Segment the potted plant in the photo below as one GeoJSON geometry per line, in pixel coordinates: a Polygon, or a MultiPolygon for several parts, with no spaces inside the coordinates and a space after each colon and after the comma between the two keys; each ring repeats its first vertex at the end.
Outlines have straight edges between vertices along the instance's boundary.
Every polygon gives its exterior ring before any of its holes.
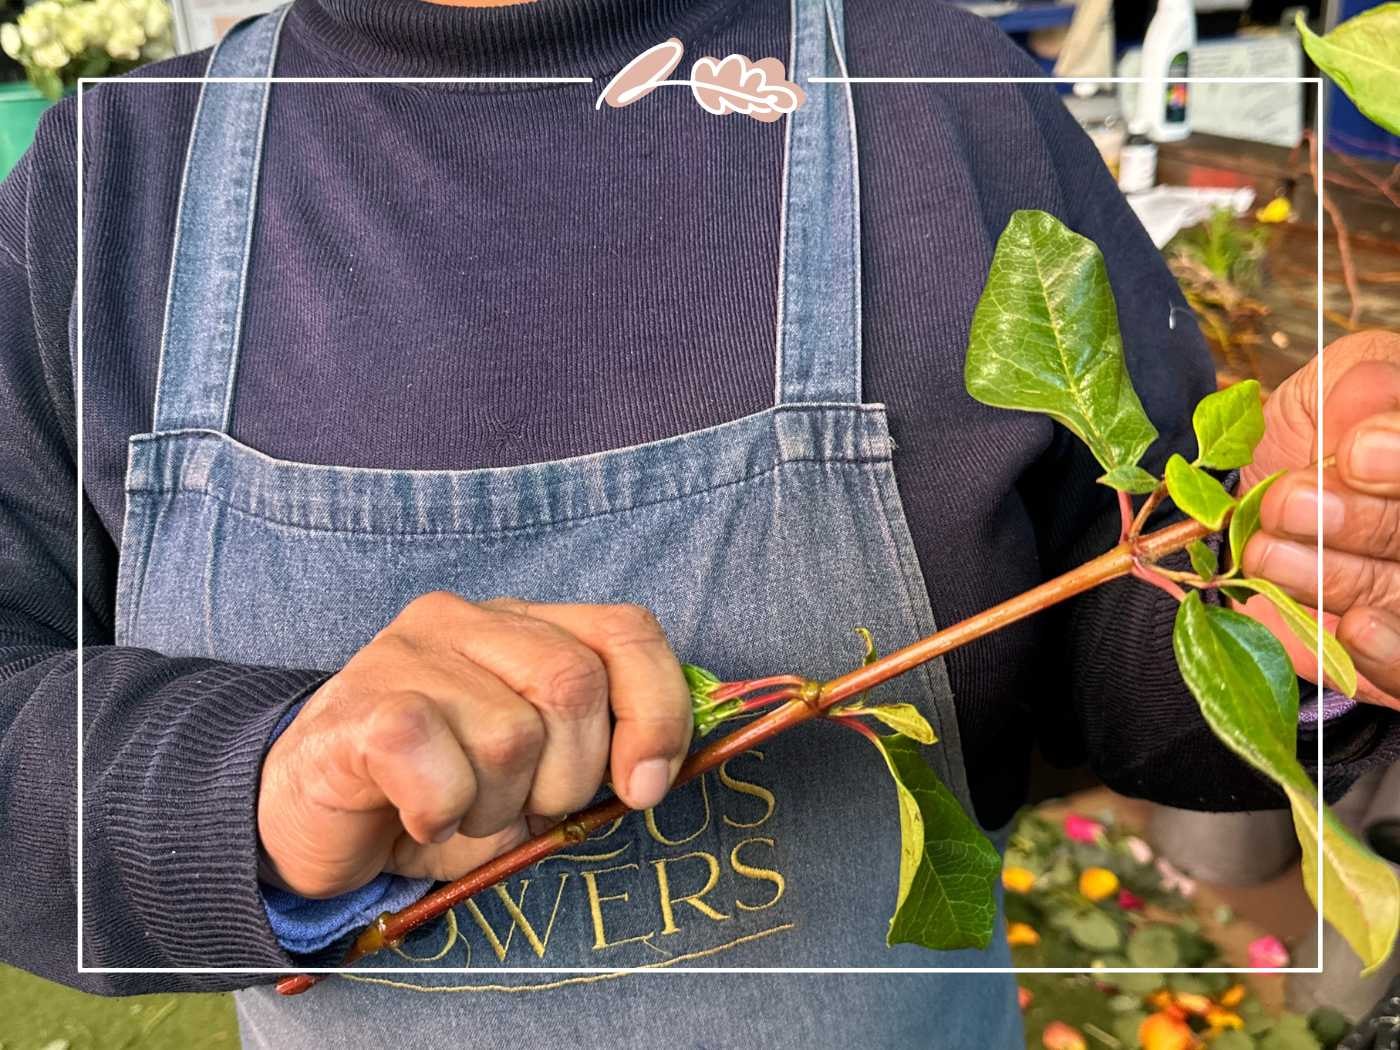
{"type": "Polygon", "coordinates": [[[47,105],[75,87],[79,78],[121,74],[148,62],[168,57],[174,53],[171,10],[165,0],[41,0],[21,9],[13,1],[0,6],[0,51],[21,68],[27,82],[0,83],[0,177],[9,172],[32,140],[40,116],[47,105]]]}

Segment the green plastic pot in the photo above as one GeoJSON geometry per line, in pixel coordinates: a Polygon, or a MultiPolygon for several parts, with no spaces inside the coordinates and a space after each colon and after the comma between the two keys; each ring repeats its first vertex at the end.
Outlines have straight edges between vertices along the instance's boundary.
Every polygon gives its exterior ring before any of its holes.
{"type": "Polygon", "coordinates": [[[41,115],[51,102],[26,82],[0,83],[0,179],[8,174],[32,142],[41,115]]]}

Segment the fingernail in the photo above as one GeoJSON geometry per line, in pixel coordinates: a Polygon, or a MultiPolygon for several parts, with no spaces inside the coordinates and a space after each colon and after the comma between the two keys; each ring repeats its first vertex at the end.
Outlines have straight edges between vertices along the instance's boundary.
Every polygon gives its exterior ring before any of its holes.
{"type": "Polygon", "coordinates": [[[1289,590],[1307,593],[1315,591],[1317,582],[1317,558],[1315,549],[1284,541],[1271,540],[1266,546],[1258,563],[1260,575],[1289,590]]]}
{"type": "Polygon", "coordinates": [[[1358,650],[1357,655],[1374,663],[1385,665],[1400,665],[1400,634],[1387,622],[1376,616],[1371,616],[1368,620],[1367,626],[1351,640],[1351,644],[1358,650]]]}
{"type": "Polygon", "coordinates": [[[665,795],[669,786],[670,763],[666,760],[658,758],[642,761],[636,765],[629,780],[629,801],[635,808],[642,809],[653,807],[660,802],[665,795]]]}
{"type": "Polygon", "coordinates": [[[1348,463],[1351,473],[1360,481],[1377,483],[1392,482],[1400,478],[1400,431],[1373,426],[1361,429],[1353,441],[1348,463]]]}
{"type": "MultiPolygon", "coordinates": [[[[1318,489],[1311,485],[1297,485],[1290,490],[1285,499],[1281,514],[1281,525],[1284,531],[1294,536],[1307,537],[1317,537],[1318,489]]],[[[1322,525],[1324,533],[1334,533],[1343,527],[1345,516],[1344,502],[1336,494],[1324,489],[1321,494],[1322,525]]]]}

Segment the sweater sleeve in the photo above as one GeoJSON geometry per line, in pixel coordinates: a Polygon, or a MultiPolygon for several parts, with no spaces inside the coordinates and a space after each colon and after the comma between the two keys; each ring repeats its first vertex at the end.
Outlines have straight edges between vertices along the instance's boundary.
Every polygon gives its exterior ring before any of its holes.
{"type": "MultiPolygon", "coordinates": [[[[1052,612],[1060,676],[1073,684],[1071,697],[1042,714],[1041,738],[1052,761],[1087,761],[1107,784],[1120,792],[1186,808],[1226,811],[1283,805],[1282,794],[1215,739],[1176,669],[1171,641],[1177,603],[1157,589],[1123,579],[1093,591],[1052,612]]],[[[1215,388],[1212,362],[1175,279],[1115,185],[1092,143],[1050,92],[1038,92],[1043,132],[1058,168],[1068,224],[1100,245],[1114,292],[1130,371],[1144,404],[1160,433],[1144,464],[1159,475],[1172,451],[1195,456],[1190,420],[1195,402],[1215,388]]],[[[1024,488],[1041,524],[1039,539],[1046,575],[1061,573],[1117,543],[1119,520],[1114,493],[1094,481],[1102,471],[1081,443],[1064,431],[1024,488]]],[[[1379,706],[1357,705],[1323,721],[1325,784],[1328,797],[1337,798],[1364,772],[1400,756],[1400,716],[1379,706]]],[[[1299,754],[1306,768],[1316,771],[1316,717],[1300,725],[1299,754]]],[[[1152,525],[1159,528],[1182,515],[1167,504],[1152,525]]],[[[1316,689],[1304,681],[1304,703],[1316,695],[1316,689]]]]}
{"type": "Polygon", "coordinates": [[[117,552],[112,538],[78,487],[73,367],[66,324],[55,314],[36,311],[34,303],[73,296],[73,214],[33,214],[28,204],[35,161],[33,150],[0,187],[0,793],[0,883],[8,888],[0,928],[0,958],[49,979],[106,994],[224,988],[256,982],[257,976],[78,973],[78,931],[74,905],[82,853],[82,962],[85,967],[291,966],[270,928],[257,883],[256,796],[263,750],[283,713],[324,678],[322,672],[237,666],[112,645],[117,552]],[[81,693],[83,841],[77,839],[80,674],[81,693]],[[84,539],[80,572],[76,533],[81,514],[84,539]],[[79,623],[85,650],[79,669],[79,623]]]}

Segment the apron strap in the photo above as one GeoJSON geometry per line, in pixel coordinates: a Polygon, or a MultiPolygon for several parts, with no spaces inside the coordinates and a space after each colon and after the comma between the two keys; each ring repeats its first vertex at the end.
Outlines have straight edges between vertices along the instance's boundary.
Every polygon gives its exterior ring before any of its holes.
{"type": "MultiPolygon", "coordinates": [[[[228,430],[240,336],[270,84],[266,79],[235,83],[209,82],[203,83],[189,141],[177,214],[154,409],[153,432],[187,429],[228,430]]],[[[285,8],[242,22],[230,29],[213,51],[205,75],[210,78],[266,78],[272,75],[285,8]]]]}
{"type": "Polygon", "coordinates": [[[806,102],[787,117],[778,306],[776,403],[861,403],[860,220],[855,124],[850,85],[808,84],[811,76],[846,76],[843,0],[792,0],[791,78],[806,91],[806,102]]]}

